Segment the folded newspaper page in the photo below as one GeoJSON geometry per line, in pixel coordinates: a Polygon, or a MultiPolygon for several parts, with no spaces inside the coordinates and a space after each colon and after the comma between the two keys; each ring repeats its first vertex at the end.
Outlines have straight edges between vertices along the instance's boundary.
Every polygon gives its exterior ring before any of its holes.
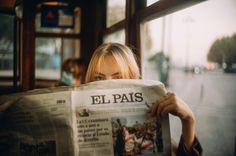
{"type": "Polygon", "coordinates": [[[159,82],[155,81],[133,80],[111,80],[109,81],[101,81],[89,83],[78,87],[48,89],[45,93],[39,91],[17,94],[9,96],[0,97],[1,104],[9,98],[16,99],[15,103],[0,115],[0,155],[12,155],[16,156],[31,155],[64,156],[64,155],[73,156],[145,156],[171,156],[170,131],[168,117],[158,120],[147,113],[147,109],[166,92],[164,86],[159,82]]]}
{"type": "Polygon", "coordinates": [[[68,92],[49,93],[45,94],[27,95],[21,97],[8,109],[2,115],[0,122],[0,142],[5,142],[5,144],[0,144],[0,155],[21,156],[31,156],[45,155],[49,156],[64,155],[74,155],[73,133],[71,115],[71,92],[67,91],[68,92]],[[6,135],[2,134],[6,133],[6,135]]]}

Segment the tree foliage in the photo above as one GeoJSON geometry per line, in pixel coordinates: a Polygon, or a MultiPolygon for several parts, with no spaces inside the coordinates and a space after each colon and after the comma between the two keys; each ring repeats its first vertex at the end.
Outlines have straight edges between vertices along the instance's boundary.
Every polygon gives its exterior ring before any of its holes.
{"type": "Polygon", "coordinates": [[[219,63],[221,65],[223,63],[230,63],[228,64],[236,63],[236,34],[233,34],[233,35],[229,37],[225,37],[218,39],[216,39],[214,43],[211,46],[207,56],[208,61],[219,63]]]}

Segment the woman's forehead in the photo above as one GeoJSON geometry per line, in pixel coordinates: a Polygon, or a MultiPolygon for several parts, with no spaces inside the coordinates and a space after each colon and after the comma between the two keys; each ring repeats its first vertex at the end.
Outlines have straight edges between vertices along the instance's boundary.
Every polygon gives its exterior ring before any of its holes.
{"type": "Polygon", "coordinates": [[[102,73],[110,74],[117,73],[117,72],[121,73],[121,69],[120,65],[119,65],[114,57],[115,56],[109,55],[106,56],[102,58],[104,59],[100,59],[98,63],[95,68],[95,72],[102,73]]]}

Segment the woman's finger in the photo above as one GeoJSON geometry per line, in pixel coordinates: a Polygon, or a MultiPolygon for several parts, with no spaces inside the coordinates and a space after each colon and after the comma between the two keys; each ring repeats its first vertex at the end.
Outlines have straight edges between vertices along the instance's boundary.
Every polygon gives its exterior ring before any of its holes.
{"type": "Polygon", "coordinates": [[[155,102],[157,103],[154,103],[150,109],[152,111],[150,111],[153,116],[156,115],[157,109],[158,111],[159,104],[166,100],[167,96],[166,93],[165,95],[160,98],[160,99],[155,102]]]}
{"type": "Polygon", "coordinates": [[[160,116],[163,117],[167,116],[168,113],[173,113],[175,109],[175,105],[171,104],[162,109],[161,113],[160,111],[160,116]]]}
{"type": "Polygon", "coordinates": [[[169,105],[173,104],[172,103],[172,98],[167,98],[167,99],[159,104],[156,114],[160,119],[161,117],[161,113],[163,109],[169,105]]]}

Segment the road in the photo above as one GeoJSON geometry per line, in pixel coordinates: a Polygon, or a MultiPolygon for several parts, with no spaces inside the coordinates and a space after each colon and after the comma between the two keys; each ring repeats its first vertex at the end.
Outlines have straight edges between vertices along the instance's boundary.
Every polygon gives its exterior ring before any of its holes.
{"type": "MultiPolygon", "coordinates": [[[[236,136],[236,74],[225,74],[221,72],[205,72],[201,74],[186,73],[182,71],[178,70],[171,70],[169,78],[169,89],[177,93],[192,109],[195,114],[197,122],[197,135],[201,143],[204,150],[204,155],[209,156],[235,156],[236,136]]],[[[178,141],[181,134],[181,125],[179,120],[171,115],[170,126],[171,124],[171,134],[174,139],[178,141]]]]}

